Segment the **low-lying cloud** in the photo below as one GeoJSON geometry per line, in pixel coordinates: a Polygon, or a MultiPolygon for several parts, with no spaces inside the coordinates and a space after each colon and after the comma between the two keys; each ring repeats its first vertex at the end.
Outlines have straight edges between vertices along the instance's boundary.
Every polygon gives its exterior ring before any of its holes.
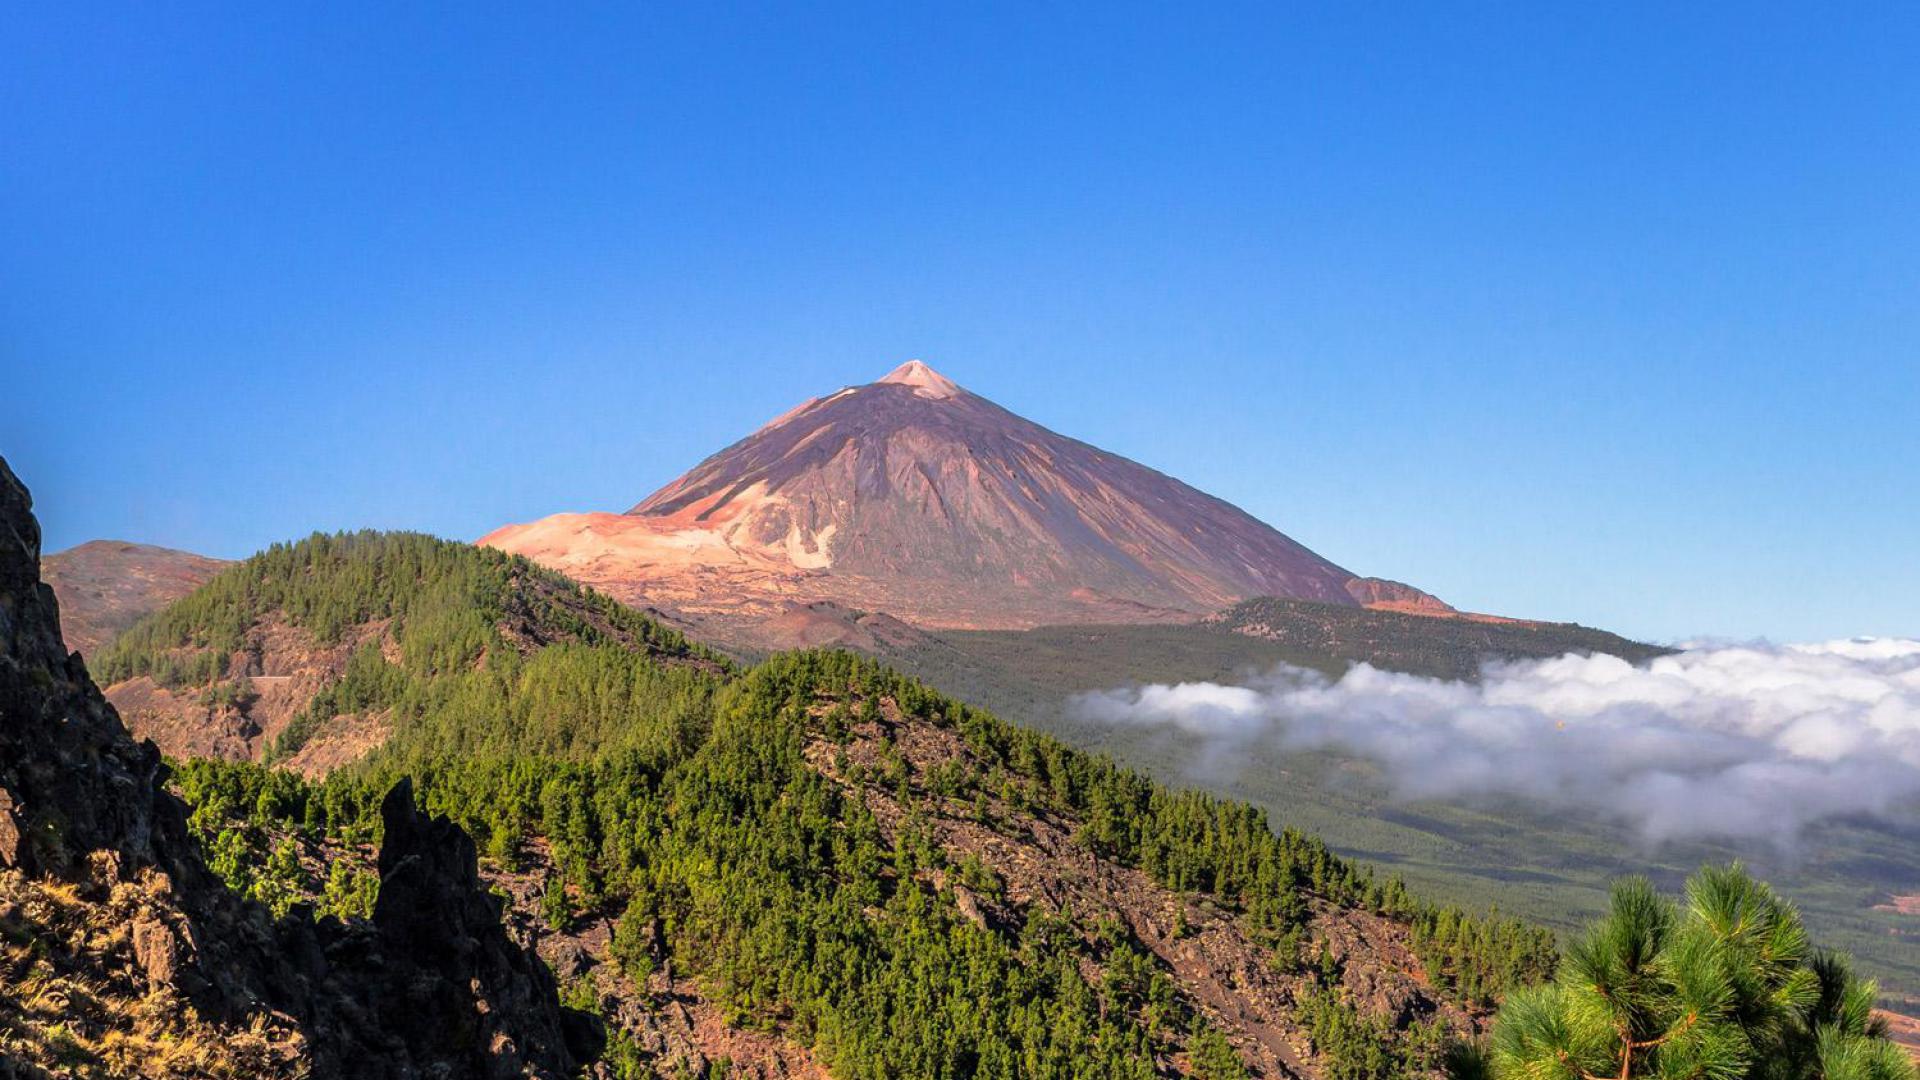
{"type": "Polygon", "coordinates": [[[1791,842],[1805,826],[1849,816],[1912,820],[1920,799],[1920,640],[1856,639],[1804,645],[1704,645],[1637,666],[1606,655],[1490,665],[1479,682],[1449,681],[1385,672],[1362,663],[1337,680],[1286,665],[1243,685],[1204,683],[1160,684],[1081,695],[1071,707],[1084,720],[1177,729],[1197,737],[1215,762],[1264,741],[1290,749],[1332,749],[1376,761],[1400,798],[1517,797],[1627,823],[1652,841],[1713,837],[1791,842]]]}

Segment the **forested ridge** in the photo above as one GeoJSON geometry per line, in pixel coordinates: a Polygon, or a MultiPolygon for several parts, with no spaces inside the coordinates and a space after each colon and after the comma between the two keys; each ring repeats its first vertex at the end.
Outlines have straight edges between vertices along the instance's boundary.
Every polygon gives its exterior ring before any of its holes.
{"type": "Polygon", "coordinates": [[[1289,1069],[1343,1080],[1438,1073],[1510,990],[1550,979],[1558,957],[1551,934],[1518,921],[1429,903],[1243,803],[1176,789],[942,695],[875,662],[842,652],[784,653],[743,671],[611,601],[559,579],[572,631],[513,648],[512,581],[541,572],[497,554],[421,538],[355,534],[279,549],[189,608],[162,613],[111,655],[128,672],[184,648],[220,649],[242,625],[288,602],[303,623],[337,635],[368,619],[394,619],[401,654],[364,646],[311,711],[391,709],[392,736],[369,756],[316,782],[257,764],[181,761],[175,778],[214,868],[233,886],[281,912],[309,903],[315,917],[364,918],[379,886],[365,855],[378,840],[380,796],[408,776],[424,806],[471,831],[500,887],[554,940],[585,942],[591,960],[568,975],[568,1000],[608,1019],[607,1070],[616,1077],[730,1075],[729,1059],[662,1038],[652,1019],[691,992],[729,1028],[789,1043],[836,1077],[1240,1077],[1289,1069]],[[1224,1000],[1191,956],[1220,948],[1245,969],[1228,975],[1224,1000]],[[1236,995],[1270,1010],[1257,1016],[1233,1012],[1236,995]]]}
{"type": "Polygon", "coordinates": [[[191,594],[133,625],[90,665],[102,684],[141,674],[155,675],[163,682],[206,682],[218,677],[227,658],[247,645],[247,631],[263,616],[276,612],[330,645],[351,627],[386,618],[404,623],[410,665],[421,671],[445,670],[478,658],[487,647],[504,644],[503,623],[508,619],[588,642],[617,640],[658,656],[718,660],[718,655],[688,641],[680,632],[521,557],[416,533],[365,531],[314,535],[297,542],[277,544],[225,570],[191,594]]]}
{"type": "MultiPolygon", "coordinates": [[[[559,579],[569,630],[539,648],[509,648],[516,580],[551,576],[500,554],[407,535],[353,534],[275,548],[137,627],[100,661],[109,677],[165,671],[171,657],[244,649],[248,626],[275,612],[327,640],[373,620],[392,619],[399,653],[364,644],[309,709],[318,722],[333,712],[390,709],[392,736],[366,760],[315,783],[259,766],[183,762],[177,776],[214,865],[235,886],[281,910],[309,901],[319,914],[353,918],[369,906],[376,883],[350,852],[376,838],[379,796],[400,776],[412,776],[424,805],[470,829],[491,864],[544,874],[540,915],[553,926],[611,918],[610,962],[639,997],[655,971],[695,980],[734,1024],[798,1042],[838,1076],[1151,1076],[1182,1068],[1232,1076],[1233,1050],[1165,963],[1106,914],[1005,901],[994,920],[968,918],[962,906],[997,903],[991,861],[934,840],[949,817],[1014,834],[1028,818],[1059,821],[1083,852],[1142,873],[1170,893],[1219,904],[1276,968],[1305,981],[1294,1004],[1310,1050],[1340,1076],[1433,1066],[1454,1031],[1436,1015],[1374,1017],[1350,1000],[1314,929],[1315,904],[1381,913],[1420,957],[1428,983],[1464,1010],[1485,1008],[1503,987],[1549,974],[1554,946],[1545,931],[1426,904],[1245,805],[1170,788],[940,695],[873,662],[842,653],[789,653],[742,672],[649,619],[559,579]],[[926,727],[957,739],[951,758],[913,763],[886,747],[902,732],[926,727]],[[881,747],[872,764],[821,759],[822,747],[881,747]]],[[[610,1046],[628,1076],[667,1068],[616,1035],[610,1046]]],[[[519,625],[555,625],[553,611],[519,625]]]]}
{"type": "Polygon", "coordinates": [[[732,663],[672,628],[520,557],[412,533],[317,534],[297,543],[280,544],[225,570],[189,596],[138,622],[89,663],[103,685],[145,675],[163,687],[201,688],[201,701],[246,706],[254,696],[250,675],[260,674],[261,627],[280,622],[308,633],[316,647],[354,645],[341,666],[273,738],[268,756],[279,758],[293,753],[336,716],[393,709],[410,715],[454,707],[473,715],[477,722],[459,727],[468,750],[485,737],[476,713],[462,706],[463,678],[485,671],[483,679],[527,680],[510,698],[517,708],[556,712],[570,717],[569,731],[593,723],[615,723],[609,709],[703,709],[703,673],[726,672],[732,663]]]}
{"type": "MultiPolygon", "coordinates": [[[[443,750],[451,742],[424,731],[317,785],[254,766],[191,762],[180,782],[216,852],[255,829],[257,856],[221,865],[275,865],[274,825],[348,841],[371,841],[378,795],[397,775],[415,776],[424,805],[467,826],[491,856],[511,864],[539,837],[552,867],[542,912],[556,927],[598,911],[616,915],[612,955],[628,978],[642,981],[662,964],[699,979],[740,1025],[768,1027],[812,1047],[837,1076],[1153,1076],[1182,1051],[1227,1060],[1173,977],[1115,924],[1068,910],[1030,914],[1016,927],[989,929],[963,916],[955,890],[990,898],[998,887],[989,865],[941,850],[917,816],[1059,814],[1075,820],[1083,843],[1104,858],[1142,869],[1167,888],[1224,900],[1271,950],[1271,962],[1312,972],[1324,991],[1301,1000],[1302,1018],[1341,1077],[1437,1064],[1445,1030],[1400,1031],[1343,1003],[1338,970],[1321,970],[1307,913],[1310,898],[1382,912],[1408,922],[1434,982],[1476,999],[1551,970],[1551,938],[1517,924],[1428,907],[1295,832],[1274,833],[1250,808],[1193,793],[1177,793],[949,700],[847,653],[809,653],[777,657],[723,688],[704,731],[621,732],[622,749],[605,751],[571,740],[561,756],[542,751],[557,741],[537,726],[508,728],[524,741],[476,756],[443,750]],[[962,739],[970,752],[952,768],[913,777],[902,763],[860,776],[858,782],[908,791],[912,814],[891,835],[861,801],[807,762],[809,741],[845,739],[872,702],[904,722],[938,726],[962,739]]],[[[245,881],[265,898],[319,888],[322,910],[348,913],[360,887],[352,877],[273,883],[270,870],[245,881]]]]}

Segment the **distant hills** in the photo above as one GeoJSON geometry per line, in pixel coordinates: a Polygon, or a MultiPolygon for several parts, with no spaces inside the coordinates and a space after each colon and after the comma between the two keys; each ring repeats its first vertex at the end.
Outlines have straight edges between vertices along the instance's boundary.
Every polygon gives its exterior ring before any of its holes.
{"type": "Polygon", "coordinates": [[[60,608],[61,629],[67,647],[88,656],[142,617],[192,592],[227,565],[224,561],[169,548],[111,540],[95,540],[43,558],[42,577],[54,589],[60,608]]]}
{"type": "Polygon", "coordinates": [[[1355,575],[1243,511],[1160,472],[1034,424],[913,360],[874,382],[803,402],[622,513],[567,513],[496,530],[479,542],[533,558],[631,603],[657,607],[716,638],[773,648],[789,644],[777,617],[824,600],[856,612],[881,611],[923,628],[1021,628],[1054,623],[1188,621],[1250,597],[1271,595],[1343,606],[1377,605],[1449,615],[1453,609],[1416,587],[1355,575]]]}
{"type": "Polygon", "coordinates": [[[1470,615],[1440,619],[1394,606],[1367,610],[1336,607],[1275,597],[1256,597],[1205,618],[1204,624],[1245,636],[1274,642],[1314,661],[1308,664],[1337,675],[1347,664],[1365,662],[1386,669],[1446,679],[1474,679],[1485,661],[1554,657],[1569,653],[1606,653],[1636,664],[1671,651],[1577,624],[1539,622],[1470,615]]]}
{"type": "MultiPolygon", "coordinates": [[[[393,733],[395,709],[425,709],[465,675],[485,669],[510,673],[555,643],[606,645],[650,655],[668,664],[721,670],[732,661],[688,639],[678,628],[514,554],[415,534],[364,532],[310,537],[219,568],[200,588],[141,618],[87,661],[134,735],[154,739],[169,756],[275,761],[316,776],[361,757],[393,733]]],[[[1125,680],[1156,676],[1152,658],[1182,657],[1223,678],[1255,657],[1281,658],[1336,674],[1357,661],[1418,674],[1469,679],[1483,662],[1598,650],[1638,661],[1663,651],[1603,632],[1569,625],[1426,615],[1278,598],[1254,598],[1197,621],[1095,624],[990,632],[921,629],[885,613],[857,611],[829,601],[790,605],[765,625],[795,647],[840,647],[892,661],[970,699],[1028,715],[1004,690],[1030,677],[1034,696],[1048,698],[1088,677],[1125,680]],[[1013,651],[996,659],[996,634],[1013,651]],[[1050,655],[1059,672],[1033,666],[1050,655]]],[[[134,565],[138,551],[121,554],[122,565],[134,565]]],[[[121,589],[150,602],[155,593],[121,589]]]]}

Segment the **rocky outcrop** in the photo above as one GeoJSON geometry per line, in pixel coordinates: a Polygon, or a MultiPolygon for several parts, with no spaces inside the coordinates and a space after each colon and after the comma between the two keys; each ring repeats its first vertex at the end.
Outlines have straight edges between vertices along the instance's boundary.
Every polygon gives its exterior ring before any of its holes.
{"type": "MultiPolygon", "coordinates": [[[[125,998],[178,996],[214,1034],[195,1035],[217,1058],[224,1030],[238,1046],[248,1032],[280,1031],[297,1054],[251,1058],[240,1074],[372,1078],[567,1076],[598,1051],[593,1027],[561,1010],[550,972],[504,933],[498,902],[480,886],[471,839],[449,822],[417,813],[405,782],[386,797],[381,893],[372,922],[315,921],[301,910],[280,921],[227,891],[208,871],[186,825],[185,808],[164,789],[165,769],[152,742],[135,743],[60,636],[57,603],[38,573],[40,535],[27,491],[0,459],[0,871],[6,891],[29,897],[12,923],[65,966],[51,974],[102,993],[119,986],[125,998]],[[63,952],[57,929],[72,925],[112,928],[83,939],[103,942],[98,948],[63,952]]],[[[134,1004],[73,1015],[3,1017],[16,1028],[129,1029],[98,1045],[126,1047],[153,1022],[134,1004]]],[[[62,1055],[79,1043],[62,1034],[62,1055]]],[[[220,1072],[202,1063],[195,1075],[220,1072]]]]}
{"type": "Polygon", "coordinates": [[[1457,610],[1434,595],[1399,581],[1374,577],[1356,577],[1345,584],[1348,594],[1363,606],[1377,609],[1405,611],[1411,613],[1454,614],[1457,610]]]}
{"type": "Polygon", "coordinates": [[[403,780],[388,793],[381,808],[385,839],[377,860],[382,883],[371,920],[385,954],[402,956],[416,971],[410,979],[389,981],[381,987],[387,1012],[401,1012],[412,1018],[402,1031],[416,1060],[465,1062],[457,1075],[502,1078],[543,1071],[540,1065],[571,1061],[596,1038],[587,1018],[559,1011],[554,977],[542,961],[510,941],[502,925],[502,901],[484,888],[478,873],[476,848],[468,834],[444,817],[427,817],[414,810],[410,780],[403,780]]]}
{"type": "Polygon", "coordinates": [[[134,744],[89,678],[79,656],[67,653],[60,635],[56,599],[38,575],[39,533],[27,491],[0,459],[0,864],[34,874],[69,876],[81,873],[88,853],[111,851],[127,866],[180,864],[189,846],[183,816],[161,788],[161,757],[151,744],[134,744]]]}

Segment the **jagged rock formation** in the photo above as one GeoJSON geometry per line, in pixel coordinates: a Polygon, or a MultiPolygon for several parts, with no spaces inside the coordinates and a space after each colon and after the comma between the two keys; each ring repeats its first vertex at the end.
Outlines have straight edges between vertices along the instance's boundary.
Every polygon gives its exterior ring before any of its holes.
{"type": "Polygon", "coordinates": [[[502,902],[481,884],[475,847],[469,835],[444,817],[425,817],[413,809],[411,780],[403,780],[389,792],[381,808],[385,837],[377,860],[382,883],[371,921],[386,949],[401,954],[421,972],[439,975],[443,983],[387,984],[386,1009],[411,1012],[412,1019],[403,1032],[429,1034],[425,1050],[464,1057],[473,1075],[513,1076],[537,1062],[562,1063],[575,1059],[569,1047],[590,1046],[593,1038],[585,1019],[558,1010],[554,977],[534,955],[509,943],[502,926],[502,902]],[[472,987],[473,997],[456,992],[472,987]]]}
{"type": "Polygon", "coordinates": [[[159,786],[160,756],[151,745],[134,745],[88,677],[84,665],[63,647],[53,591],[41,583],[38,572],[39,533],[27,492],[0,458],[0,863],[29,873],[65,876],[81,872],[91,852],[108,851],[124,864],[170,866],[184,861],[188,845],[183,819],[159,786]]]}
{"type": "Polygon", "coordinates": [[[194,591],[227,565],[226,561],[162,547],[111,540],[95,540],[42,558],[40,578],[52,587],[59,603],[61,635],[67,647],[89,657],[141,618],[194,591]]]}
{"type": "Polygon", "coordinates": [[[0,459],[0,925],[32,946],[0,967],[0,1075],[104,1075],[129,1064],[137,1074],[356,1077],[563,1077],[597,1051],[591,1028],[565,1018],[546,968],[510,941],[500,924],[498,902],[479,888],[472,842],[453,825],[416,814],[406,784],[386,799],[381,901],[371,922],[314,921],[302,912],[274,921],[260,905],[241,902],[211,875],[188,831],[183,805],[164,790],[165,769],[152,742],[135,744],[60,636],[55,595],[38,577],[39,533],[27,491],[0,459]],[[163,1060],[184,1034],[195,1039],[193,1056],[163,1060]],[[48,1006],[48,980],[70,986],[48,1006]],[[94,927],[98,935],[60,936],[73,927],[94,927]],[[17,994],[15,979],[43,989],[17,994]],[[91,1006],[73,1004],[83,990],[91,1006]]]}
{"type": "Polygon", "coordinates": [[[707,460],[623,514],[564,514],[495,531],[480,542],[527,555],[630,602],[652,604],[729,632],[786,612],[793,601],[832,600],[851,608],[885,611],[918,625],[939,628],[1018,628],[1058,622],[1130,622],[1189,619],[1250,596],[1279,595],[1349,606],[1386,600],[1451,610],[1425,593],[1394,583],[1359,578],[1235,507],[1159,472],[1033,424],[913,360],[876,382],[808,401],[707,460]]]}

